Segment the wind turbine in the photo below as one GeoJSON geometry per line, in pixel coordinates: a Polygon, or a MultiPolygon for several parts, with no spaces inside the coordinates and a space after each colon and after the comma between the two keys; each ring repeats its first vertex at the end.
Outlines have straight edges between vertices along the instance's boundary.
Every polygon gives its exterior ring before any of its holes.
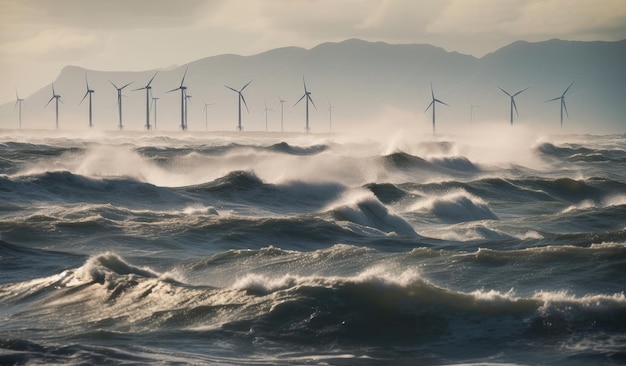
{"type": "Polygon", "coordinates": [[[16,102],[14,106],[13,110],[17,107],[18,107],[19,123],[19,129],[21,129],[22,121],[22,102],[25,100],[20,98],[19,97],[18,93],[17,88],[15,89],[16,95],[16,102]]]}
{"type": "Polygon", "coordinates": [[[265,117],[266,133],[268,130],[268,111],[272,111],[273,113],[273,110],[268,108],[267,105],[267,101],[265,97],[265,106],[264,111],[265,117]]]}
{"type": "Polygon", "coordinates": [[[327,97],[328,106],[329,122],[329,131],[332,131],[332,109],[337,108],[331,104],[327,97]]]}
{"type": "Polygon", "coordinates": [[[58,103],[61,102],[62,104],[62,101],[60,101],[61,96],[57,94],[56,93],[55,91],[53,81],[52,83],[52,96],[46,105],[46,106],[54,99],[56,99],[55,103],[56,117],[56,128],[57,130],[59,125],[58,110],[58,103]]]}
{"type": "Polygon", "coordinates": [[[432,100],[424,112],[425,114],[432,105],[432,125],[433,135],[435,135],[435,119],[436,115],[435,111],[436,103],[439,103],[445,105],[449,107],[450,106],[446,103],[440,100],[436,99],[434,93],[433,88],[431,82],[431,90],[432,100]]]}
{"type": "Polygon", "coordinates": [[[474,115],[474,109],[475,109],[479,107],[478,105],[471,105],[470,108],[470,123],[473,123],[474,115]]]}
{"type": "Polygon", "coordinates": [[[181,128],[182,130],[186,130],[186,102],[187,100],[186,95],[186,91],[187,87],[184,84],[185,77],[188,70],[188,66],[185,71],[179,87],[168,91],[168,93],[171,92],[178,90],[181,90],[181,128]]]}
{"type": "Polygon", "coordinates": [[[122,90],[134,82],[131,82],[125,85],[120,88],[115,85],[114,83],[109,80],[109,81],[113,87],[117,90],[117,103],[119,115],[119,129],[121,130],[123,129],[122,116],[122,90]]]}
{"type": "Polygon", "coordinates": [[[284,130],[283,119],[284,121],[284,103],[288,101],[284,100],[279,96],[279,103],[281,110],[281,132],[285,131],[284,130]]]}
{"type": "Polygon", "coordinates": [[[568,86],[560,97],[554,98],[546,101],[546,102],[560,100],[560,124],[562,129],[563,123],[563,112],[565,109],[565,112],[568,118],[570,118],[569,117],[567,109],[565,102],[565,98],[564,100],[566,94],[574,83],[574,81],[572,81],[572,83],[568,86]]]}
{"type": "Polygon", "coordinates": [[[306,98],[306,124],[305,129],[307,133],[310,131],[309,124],[309,101],[312,103],[316,110],[317,110],[317,108],[314,103],[311,97],[311,92],[308,91],[305,80],[303,75],[304,94],[294,105],[294,106],[298,104],[301,100],[306,98]]]}
{"type": "Polygon", "coordinates": [[[204,106],[203,111],[203,115],[205,115],[205,131],[208,131],[208,107],[209,105],[213,105],[213,103],[208,103],[202,98],[201,98],[203,102],[204,106]]]}
{"type": "Polygon", "coordinates": [[[152,87],[150,85],[158,73],[158,70],[149,81],[147,85],[141,88],[135,89],[132,91],[137,91],[145,89],[146,91],[146,123],[145,127],[148,131],[149,130],[151,129],[150,122],[150,97],[151,89],[152,87]]]}
{"type": "Polygon", "coordinates": [[[154,106],[154,129],[157,130],[157,101],[160,99],[157,97],[152,97],[152,101],[154,106]]]}
{"type": "Polygon", "coordinates": [[[84,101],[88,94],[89,96],[89,126],[91,129],[92,125],[92,94],[95,91],[91,89],[90,90],[88,82],[87,75],[85,72],[86,88],[86,92],[79,105],[84,101]]]}
{"type": "Polygon", "coordinates": [[[514,97],[528,89],[528,87],[524,89],[519,91],[512,95],[500,87],[497,87],[505,94],[510,97],[510,124],[513,125],[513,111],[515,108],[516,115],[519,117],[514,97]]]}
{"type": "Polygon", "coordinates": [[[237,127],[238,131],[242,131],[241,118],[241,101],[243,101],[247,111],[249,112],[245,99],[242,94],[243,90],[255,79],[253,79],[242,87],[239,91],[229,86],[225,85],[225,87],[237,93],[238,93],[238,125],[237,127]]]}

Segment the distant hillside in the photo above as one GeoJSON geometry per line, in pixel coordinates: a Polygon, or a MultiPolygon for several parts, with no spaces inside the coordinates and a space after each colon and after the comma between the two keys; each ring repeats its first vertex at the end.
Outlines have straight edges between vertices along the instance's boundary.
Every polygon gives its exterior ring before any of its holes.
{"type": "MultiPolygon", "coordinates": [[[[516,98],[519,114],[516,124],[558,126],[559,102],[544,102],[559,96],[571,82],[576,81],[566,98],[570,118],[564,121],[566,128],[590,132],[625,132],[626,71],[626,40],[617,42],[575,42],[556,40],[535,43],[515,42],[479,59],[429,45],[409,44],[397,45],[352,39],[337,43],[323,43],[309,50],[293,47],[274,49],[254,56],[221,55],[201,59],[188,64],[161,70],[152,83],[154,96],[158,97],[158,128],[175,131],[180,124],[180,93],[166,91],[179,87],[185,68],[189,69],[185,82],[191,99],[188,121],[190,130],[205,130],[204,99],[208,104],[208,129],[233,131],[237,122],[237,95],[223,85],[238,89],[254,78],[244,94],[250,113],[243,112],[244,130],[265,130],[264,101],[274,111],[269,114],[269,130],[280,130],[279,96],[288,101],[284,106],[285,131],[304,131],[304,104],[293,105],[303,94],[303,75],[317,108],[311,110],[311,127],[314,132],[328,132],[328,100],[334,106],[333,123],[336,129],[382,122],[392,129],[394,124],[413,123],[428,132],[431,114],[423,112],[430,102],[432,82],[436,96],[451,106],[437,106],[438,131],[450,132],[470,123],[470,105],[475,105],[475,123],[491,121],[509,124],[509,99],[497,87],[513,92],[530,88],[516,98]]],[[[94,124],[97,129],[115,129],[117,125],[116,92],[108,80],[120,85],[134,81],[124,92],[123,107],[124,123],[127,129],[140,130],[145,123],[145,91],[131,91],[145,85],[156,70],[137,72],[105,72],[68,65],[54,81],[57,93],[61,95],[60,128],[87,128],[87,103],[78,104],[85,93],[85,73],[94,92],[94,124]]],[[[54,102],[44,108],[51,96],[50,84],[26,98],[23,105],[23,128],[54,128],[54,102]]],[[[17,115],[13,101],[0,106],[0,128],[17,128],[17,115]]]]}

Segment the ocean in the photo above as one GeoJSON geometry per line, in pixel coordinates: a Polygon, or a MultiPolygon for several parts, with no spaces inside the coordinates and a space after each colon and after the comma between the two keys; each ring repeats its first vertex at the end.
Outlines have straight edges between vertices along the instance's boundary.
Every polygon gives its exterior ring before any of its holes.
{"type": "Polygon", "coordinates": [[[402,133],[384,138],[330,134],[122,131],[110,132],[0,131],[0,364],[219,365],[626,365],[626,135],[535,134],[509,127],[501,136],[482,137],[477,134],[418,136],[402,133]]]}

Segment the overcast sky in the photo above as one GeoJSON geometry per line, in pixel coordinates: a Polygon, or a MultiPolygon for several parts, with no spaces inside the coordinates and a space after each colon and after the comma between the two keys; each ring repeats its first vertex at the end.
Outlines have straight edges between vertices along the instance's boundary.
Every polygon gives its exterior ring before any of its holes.
{"type": "Polygon", "coordinates": [[[355,38],[393,43],[427,43],[479,57],[517,40],[539,41],[554,38],[589,41],[596,40],[614,41],[626,38],[626,0],[184,0],[0,0],[0,103],[15,100],[15,86],[19,89],[21,98],[27,96],[55,79],[65,65],[75,65],[95,70],[138,71],[183,64],[200,58],[226,53],[249,55],[284,46],[312,47],[323,42],[355,38]]]}

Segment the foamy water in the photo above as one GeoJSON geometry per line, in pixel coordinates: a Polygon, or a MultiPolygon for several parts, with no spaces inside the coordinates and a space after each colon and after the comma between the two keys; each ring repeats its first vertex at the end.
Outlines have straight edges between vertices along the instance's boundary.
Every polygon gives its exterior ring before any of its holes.
{"type": "Polygon", "coordinates": [[[626,141],[624,136],[534,135],[526,131],[499,131],[501,138],[471,134],[417,138],[395,134],[372,136],[318,135],[103,132],[89,133],[2,131],[0,143],[0,363],[7,364],[423,364],[616,364],[626,360],[626,304],[624,283],[626,262],[626,141]]]}

